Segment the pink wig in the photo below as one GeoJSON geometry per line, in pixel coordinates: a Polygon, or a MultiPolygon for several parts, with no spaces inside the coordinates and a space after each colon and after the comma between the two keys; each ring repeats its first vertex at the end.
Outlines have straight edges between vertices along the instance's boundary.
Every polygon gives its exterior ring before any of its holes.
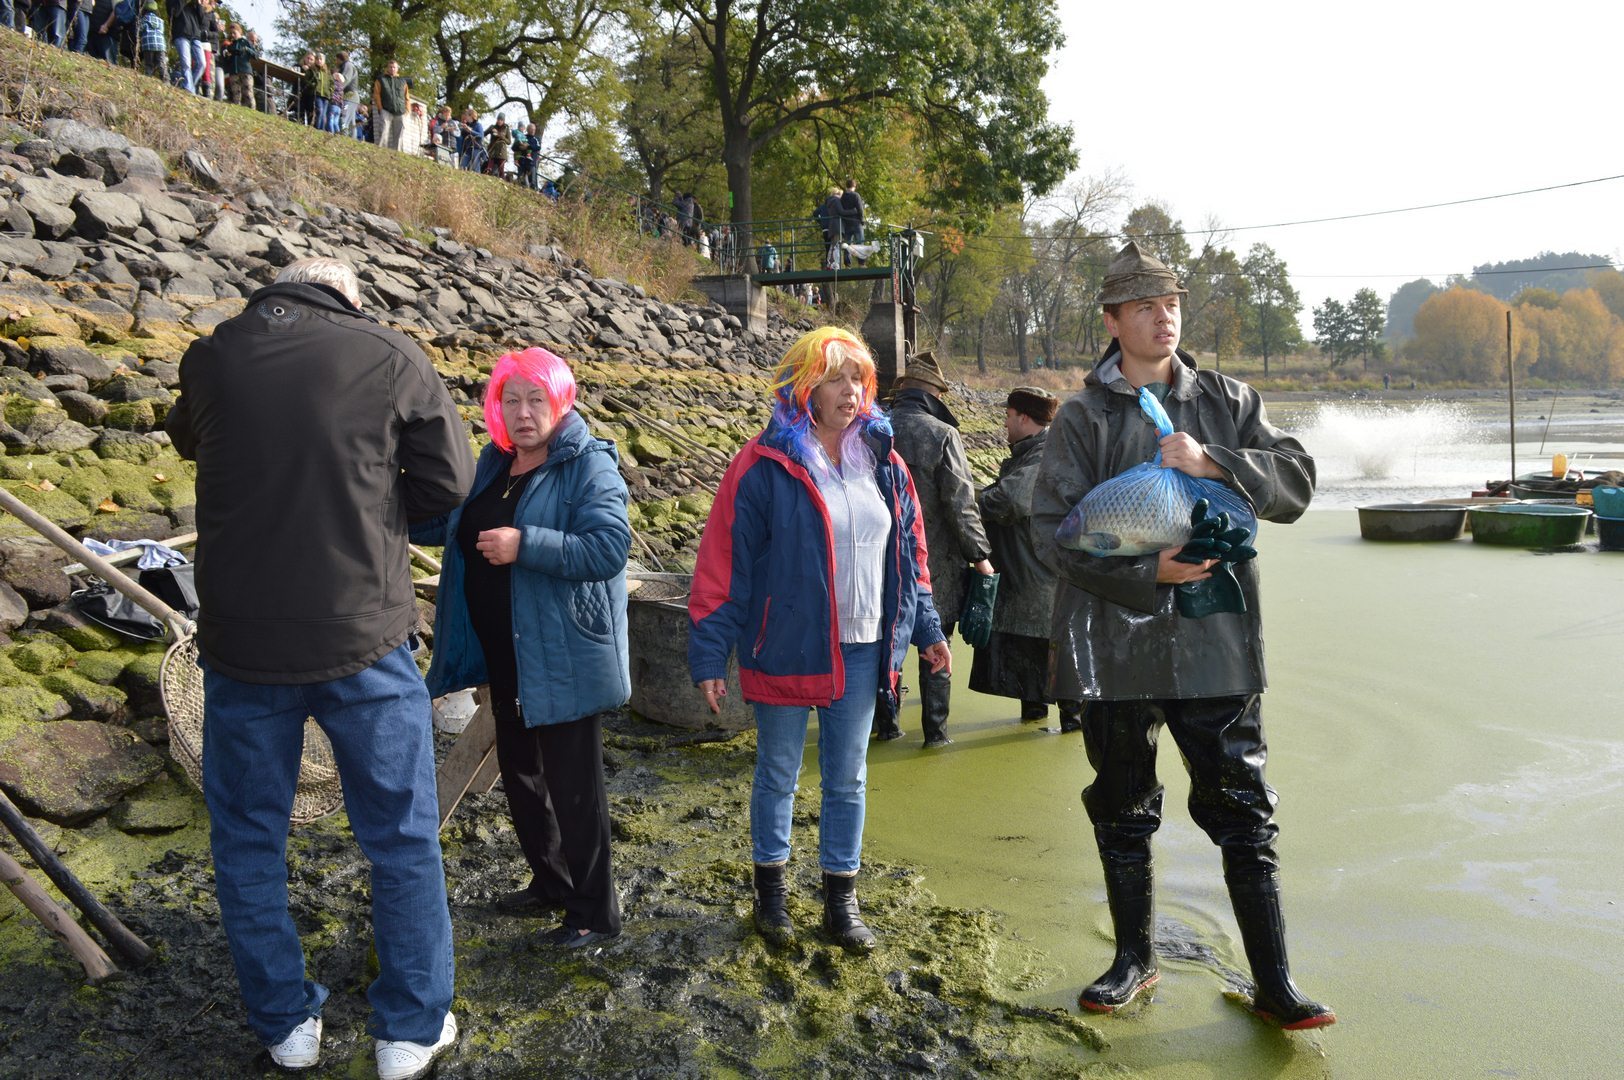
{"type": "Polygon", "coordinates": [[[512,376],[545,389],[554,426],[576,405],[577,387],[571,370],[562,358],[540,347],[532,347],[522,351],[503,355],[494,366],[483,403],[486,425],[493,441],[502,452],[511,454],[515,452],[502,415],[501,402],[504,387],[512,376]]]}

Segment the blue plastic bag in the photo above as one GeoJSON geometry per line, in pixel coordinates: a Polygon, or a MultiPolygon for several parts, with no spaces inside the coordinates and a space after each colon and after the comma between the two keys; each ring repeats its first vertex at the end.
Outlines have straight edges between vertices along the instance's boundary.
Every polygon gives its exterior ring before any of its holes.
{"type": "MultiPolygon", "coordinates": [[[[1192,477],[1176,469],[1163,467],[1159,449],[1152,462],[1139,464],[1093,487],[1073,508],[1055,534],[1060,546],[1099,556],[1140,556],[1183,546],[1191,535],[1191,512],[1197,500],[1207,499],[1212,514],[1227,513],[1231,527],[1242,527],[1255,536],[1256,517],[1246,498],[1219,481],[1192,477]]],[[[1139,407],[1154,424],[1160,438],[1176,430],[1161,403],[1147,388],[1139,389],[1139,407]]]]}

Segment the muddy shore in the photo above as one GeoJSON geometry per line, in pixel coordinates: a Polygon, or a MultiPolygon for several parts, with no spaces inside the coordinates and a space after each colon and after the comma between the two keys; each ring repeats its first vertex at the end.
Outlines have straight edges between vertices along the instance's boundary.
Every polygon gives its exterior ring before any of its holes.
{"type": "MultiPolygon", "coordinates": [[[[562,953],[539,942],[552,920],[500,916],[492,898],[522,884],[522,863],[500,790],[466,799],[443,834],[458,960],[456,1010],[462,1032],[456,1051],[438,1068],[440,1077],[598,1076],[643,1077],[923,1075],[1048,1077],[1096,1075],[1104,1042],[1096,1028],[1065,1011],[1024,1006],[1002,972],[1020,972],[1019,946],[990,913],[944,907],[922,884],[918,868],[896,864],[866,865],[860,895],[883,944],[872,957],[849,956],[817,936],[816,801],[797,804],[794,917],[804,932],[798,946],[773,952],[749,929],[747,811],[753,735],[706,742],[625,716],[605,731],[617,879],[627,922],[622,937],[584,957],[562,953]]],[[[15,907],[0,908],[0,1074],[38,1078],[232,1076],[275,1071],[245,1025],[213,893],[203,808],[196,791],[168,780],[170,804],[188,823],[162,835],[132,836],[107,827],[51,832],[70,863],[159,954],[155,964],[91,988],[76,965],[15,907]]],[[[294,831],[289,849],[291,906],[305,943],[310,974],[330,988],[322,1063],[313,1076],[370,1075],[372,1045],[365,1033],[365,988],[376,969],[370,947],[367,868],[339,815],[294,831]]]]}

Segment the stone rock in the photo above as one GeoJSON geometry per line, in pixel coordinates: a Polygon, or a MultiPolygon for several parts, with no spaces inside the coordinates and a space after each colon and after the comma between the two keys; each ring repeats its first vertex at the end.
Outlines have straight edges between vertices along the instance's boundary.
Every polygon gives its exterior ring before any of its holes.
{"type": "Polygon", "coordinates": [[[386,240],[400,239],[405,235],[401,227],[395,220],[389,218],[364,212],[359,212],[358,216],[368,231],[386,240]]]}
{"type": "Polygon", "coordinates": [[[75,339],[57,336],[34,337],[29,344],[30,368],[37,373],[48,375],[80,375],[93,385],[108,379],[114,374],[114,365],[103,357],[85,347],[75,339]]]}
{"type": "Polygon", "coordinates": [[[76,720],[92,720],[104,723],[120,723],[128,717],[127,695],[117,687],[99,684],[69,669],[46,673],[40,680],[40,685],[59,696],[69,704],[71,717],[76,720]]]}
{"type": "Polygon", "coordinates": [[[105,381],[97,390],[97,396],[110,403],[131,402],[149,399],[169,401],[171,396],[158,379],[148,375],[126,373],[115,375],[105,381]]]}
{"type": "Polygon", "coordinates": [[[200,813],[200,802],[197,793],[166,774],[132,792],[111,811],[108,821],[121,832],[137,835],[160,835],[190,826],[200,813]]]}
{"type": "MultiPolygon", "coordinates": [[[[34,626],[47,631],[81,652],[111,650],[127,643],[116,633],[86,618],[71,601],[34,613],[34,626]]],[[[93,676],[89,671],[80,673],[88,678],[93,676]]]]}
{"type": "Polygon", "coordinates": [[[109,147],[100,147],[84,156],[88,162],[97,166],[102,170],[104,183],[111,185],[123,182],[128,176],[130,171],[130,153],[109,147]]]}
{"type": "Polygon", "coordinates": [[[87,391],[89,387],[88,382],[83,376],[75,374],[48,375],[40,379],[38,383],[55,394],[59,394],[65,391],[87,391]]]}
{"type": "Polygon", "coordinates": [[[222,187],[222,180],[217,170],[209,159],[195,149],[189,149],[183,153],[181,163],[183,167],[202,188],[217,191],[222,187]]]}
{"type": "Polygon", "coordinates": [[[46,168],[55,160],[58,150],[50,140],[34,138],[18,143],[14,149],[19,156],[24,157],[37,170],[46,168]]]}
{"type": "Polygon", "coordinates": [[[57,393],[57,400],[72,421],[88,426],[99,426],[107,414],[108,406],[99,399],[86,392],[75,390],[66,390],[57,393]]]}
{"type": "Polygon", "coordinates": [[[99,165],[74,152],[69,152],[61,155],[55,165],[56,170],[64,175],[92,179],[105,182],[106,171],[99,165]]]}
{"type": "Polygon", "coordinates": [[[45,121],[43,127],[46,137],[63,151],[85,155],[105,147],[128,153],[132,145],[126,137],[110,130],[90,126],[71,119],[52,118],[45,121]]]}
{"type": "Polygon", "coordinates": [[[21,267],[29,267],[38,263],[47,256],[42,244],[33,239],[18,237],[0,236],[0,264],[21,267]]]}
{"type": "Polygon", "coordinates": [[[62,826],[74,826],[90,821],[115,805],[126,793],[151,781],[163,772],[163,758],[127,729],[90,721],[65,720],[57,723],[22,725],[0,744],[0,782],[24,811],[62,826]]]}
{"type": "MultiPolygon", "coordinates": [[[[41,402],[54,401],[54,395],[48,388],[43,381],[30,376],[13,366],[0,369],[0,394],[13,395],[41,402]]],[[[22,355],[26,359],[27,355],[25,351],[22,355]]]]}
{"type": "Polygon", "coordinates": [[[56,240],[72,231],[76,221],[76,214],[66,206],[51,200],[38,192],[26,192],[17,202],[28,215],[32,222],[32,235],[39,239],[56,240]]]}
{"type": "Polygon", "coordinates": [[[0,539],[0,576],[23,597],[31,609],[52,607],[66,601],[72,589],[72,583],[62,569],[72,560],[43,537],[28,537],[0,539]]]}
{"type": "Polygon", "coordinates": [[[259,234],[242,229],[242,219],[234,214],[222,213],[211,228],[204,233],[201,241],[209,251],[230,257],[249,255],[262,255],[268,250],[269,241],[259,234]]]}
{"type": "Polygon", "coordinates": [[[28,615],[27,601],[14,589],[4,581],[0,579],[0,632],[9,633],[22,626],[28,615]]]}
{"type": "Polygon", "coordinates": [[[152,430],[156,423],[156,415],[151,400],[143,399],[138,401],[117,403],[110,406],[103,423],[104,427],[127,431],[146,432],[152,430]]]}
{"type": "Polygon", "coordinates": [[[128,195],[104,191],[100,192],[82,192],[74,198],[73,207],[77,217],[77,231],[80,236],[93,241],[111,234],[129,236],[142,224],[142,211],[140,203],[128,195]]]}
{"type": "Polygon", "coordinates": [[[3,204],[3,217],[0,217],[0,230],[16,236],[24,237],[33,235],[35,227],[34,220],[18,201],[7,198],[3,204]]]}
{"type": "Polygon", "coordinates": [[[167,170],[161,157],[153,149],[133,145],[128,151],[129,162],[128,177],[132,179],[146,179],[161,182],[167,178],[167,170]]]}
{"type": "Polygon", "coordinates": [[[65,700],[38,685],[0,685],[0,719],[35,724],[61,720],[69,714],[70,707],[65,700]]]}
{"type": "Polygon", "coordinates": [[[92,446],[99,457],[132,462],[138,464],[146,464],[163,454],[163,446],[141,434],[107,429],[103,429],[92,446]]]}
{"type": "Polygon", "coordinates": [[[164,654],[159,651],[140,654],[126,666],[118,679],[118,686],[125,691],[133,709],[138,712],[162,709],[161,670],[164,654]]]}
{"type": "Polygon", "coordinates": [[[167,515],[141,510],[121,509],[111,513],[98,513],[77,532],[89,536],[104,540],[130,540],[162,538],[171,532],[171,523],[167,515]]]}

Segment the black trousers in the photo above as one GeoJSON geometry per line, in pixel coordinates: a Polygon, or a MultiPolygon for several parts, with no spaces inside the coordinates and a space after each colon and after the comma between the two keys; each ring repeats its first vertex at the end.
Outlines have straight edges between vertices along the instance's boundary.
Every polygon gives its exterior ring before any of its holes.
{"type": "Polygon", "coordinates": [[[1268,872],[1279,867],[1274,845],[1279,828],[1271,821],[1278,797],[1263,778],[1267,751],[1262,729],[1259,695],[1220,698],[1094,702],[1084,711],[1083,730],[1086,751],[1097,777],[1082,795],[1104,863],[1141,864],[1150,859],[1150,839],[1160,824],[1163,791],[1155,771],[1159,729],[1165,724],[1179,748],[1191,780],[1190,816],[1222,850],[1226,872],[1243,876],[1268,872]]]}
{"type": "Polygon", "coordinates": [[[561,724],[526,727],[516,708],[516,686],[490,686],[496,726],[498,762],[510,812],[524,856],[533,873],[532,891],[565,904],[564,924],[573,928],[618,934],[621,920],[611,869],[610,826],[602,756],[602,713],[561,724]]]}

